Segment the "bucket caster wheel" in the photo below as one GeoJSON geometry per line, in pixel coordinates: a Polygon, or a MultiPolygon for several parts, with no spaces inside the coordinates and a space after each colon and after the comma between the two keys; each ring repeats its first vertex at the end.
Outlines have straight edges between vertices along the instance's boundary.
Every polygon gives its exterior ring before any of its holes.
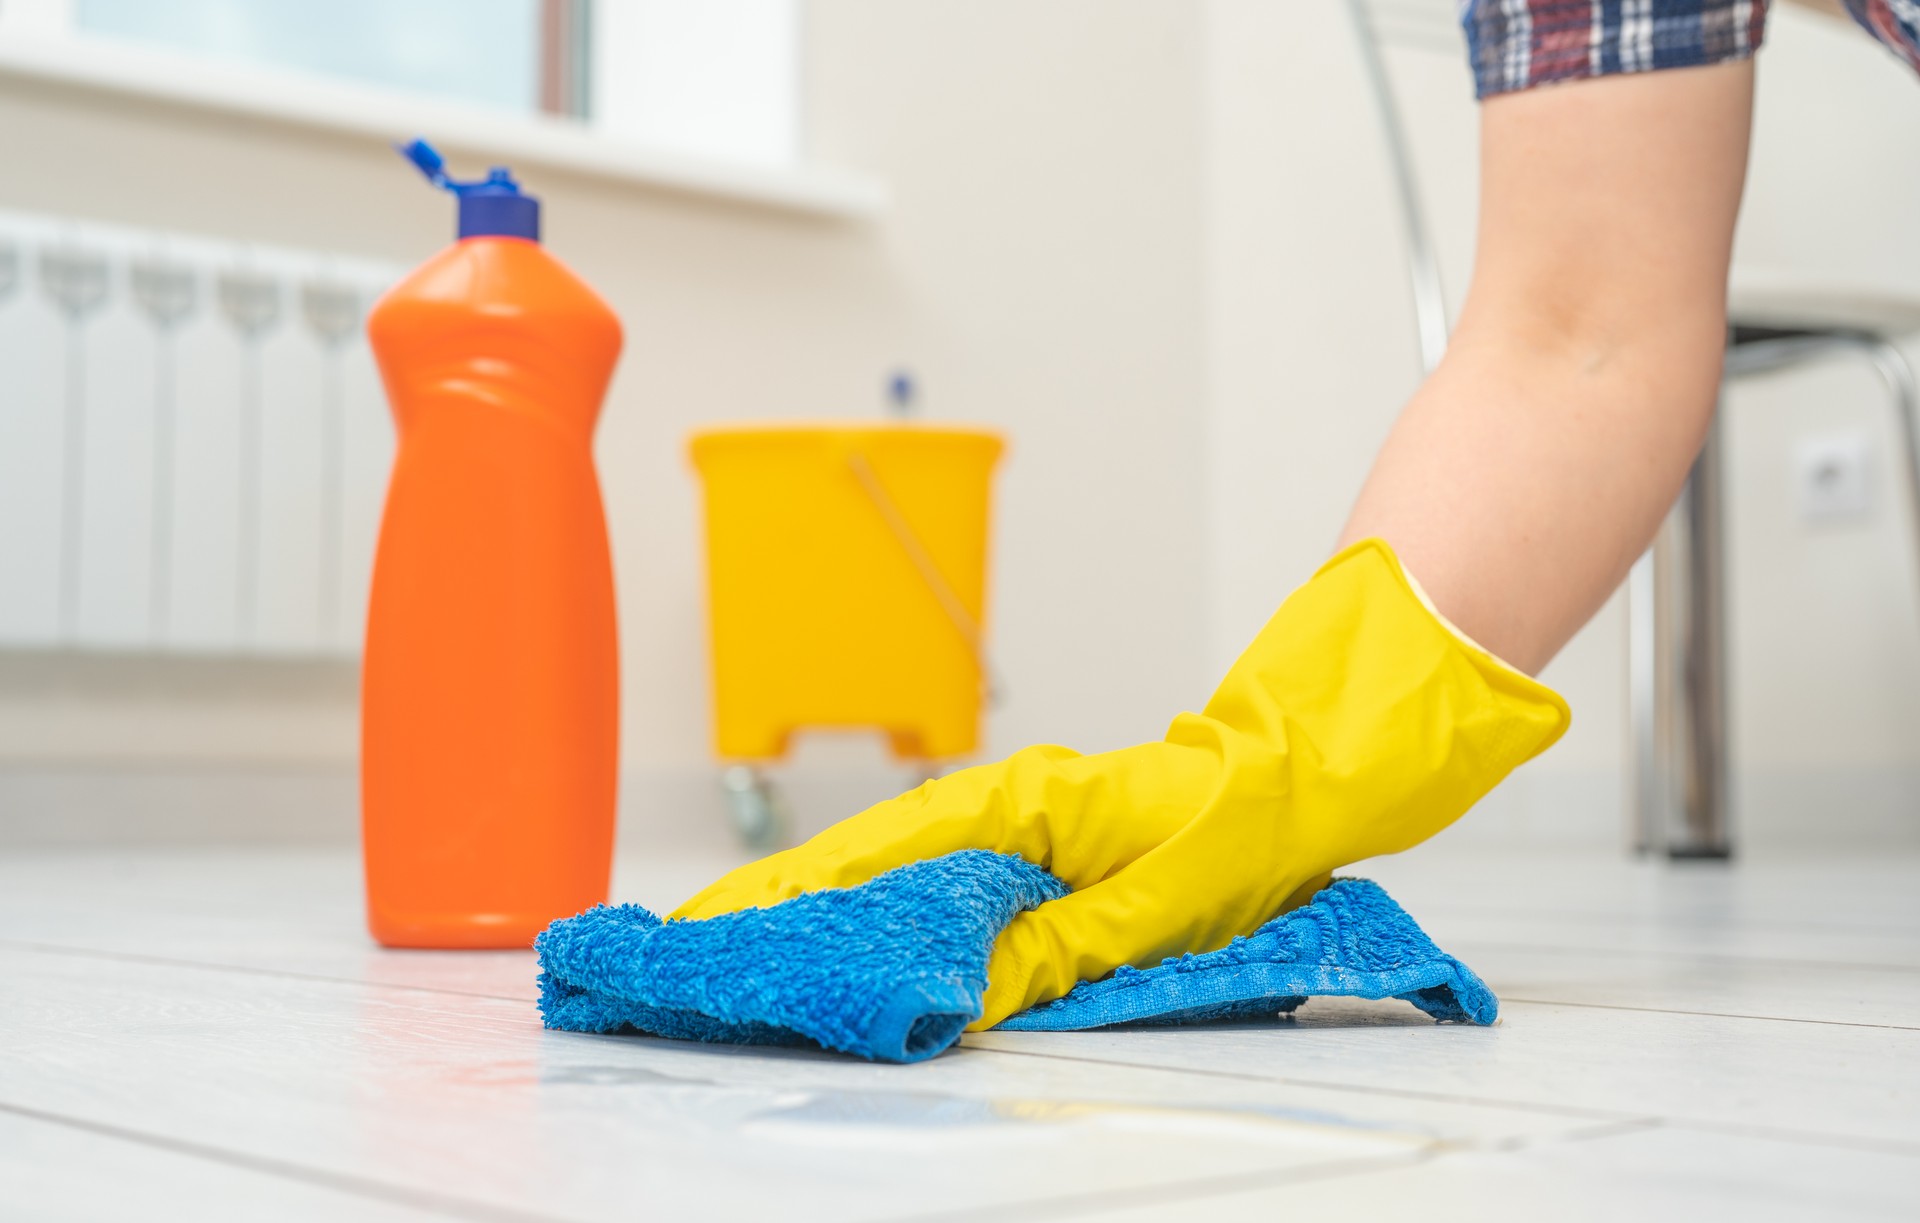
{"type": "Polygon", "coordinates": [[[748,766],[732,766],[722,771],[721,782],[731,823],[736,836],[744,847],[763,854],[784,847],[787,841],[788,821],[784,804],[771,782],[757,770],[748,766]]]}

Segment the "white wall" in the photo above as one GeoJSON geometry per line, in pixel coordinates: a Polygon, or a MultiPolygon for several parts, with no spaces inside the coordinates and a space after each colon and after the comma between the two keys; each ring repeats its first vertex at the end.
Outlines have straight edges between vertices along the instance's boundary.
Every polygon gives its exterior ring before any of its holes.
{"type": "MultiPolygon", "coordinates": [[[[1173,711],[1194,705],[1279,599],[1320,561],[1418,366],[1386,178],[1342,10],[1331,0],[812,0],[806,22],[808,155],[885,177],[896,204],[879,226],[825,223],[562,174],[540,174],[552,247],[601,287],[627,323],[629,344],[600,435],[623,622],[624,800],[629,841],[720,833],[707,759],[694,488],[680,452],[688,428],[722,418],[877,415],[883,376],[902,363],[920,375],[932,416],[1001,425],[1013,438],[1002,480],[992,628],[1012,700],[990,723],[994,752],[1043,738],[1094,750],[1157,734],[1173,711]]],[[[1873,428],[1878,406],[1861,374],[1838,371],[1739,395],[1733,407],[1735,736],[1752,826],[1783,839],[1810,835],[1804,811],[1832,800],[1811,836],[1914,838],[1920,800],[1920,626],[1906,530],[1886,481],[1877,516],[1862,528],[1814,533],[1780,516],[1791,439],[1846,412],[1873,428]]],[[[214,812],[253,835],[340,833],[350,826],[356,726],[350,669],[0,655],[0,835],[71,835],[79,812],[139,835],[204,830],[214,812]]],[[[367,143],[0,78],[0,204],[416,261],[447,239],[448,207],[387,151],[367,143]]],[[[1865,39],[1781,14],[1762,71],[1762,125],[1742,253],[1882,270],[1920,286],[1920,233],[1897,231],[1920,207],[1920,162],[1867,152],[1920,147],[1920,92],[1865,39]],[[1828,113],[1856,93],[1877,129],[1828,113]]],[[[1619,843],[1624,626],[1611,605],[1548,672],[1576,706],[1575,730],[1449,838],[1619,843]]],[[[1408,83],[1455,299],[1469,254],[1473,108],[1459,63],[1398,58],[1408,83]]],[[[815,826],[902,780],[869,742],[807,744],[793,784],[803,826],[815,826]]]]}

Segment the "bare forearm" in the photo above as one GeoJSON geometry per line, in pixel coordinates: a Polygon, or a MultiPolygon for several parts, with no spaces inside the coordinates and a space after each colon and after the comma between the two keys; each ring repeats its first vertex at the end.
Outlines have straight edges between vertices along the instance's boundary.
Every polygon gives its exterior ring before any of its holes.
{"type": "Polygon", "coordinates": [[[1684,480],[1715,404],[1723,339],[1726,269],[1744,167],[1751,92],[1751,65],[1733,64],[1545,89],[1491,100],[1483,113],[1481,226],[1474,284],[1447,358],[1413,398],[1381,451],[1341,542],[1377,535],[1389,540],[1444,614],[1468,634],[1523,670],[1538,671],[1605,600],[1651,537],[1684,480]]]}
{"type": "Polygon", "coordinates": [[[1602,604],[1646,545],[1685,478],[1714,403],[1714,379],[1720,336],[1709,334],[1703,352],[1609,358],[1535,349],[1525,337],[1490,328],[1491,334],[1462,331],[1441,369],[1416,393],[1379,456],[1343,538],[1387,537],[1445,615],[1475,639],[1523,670],[1536,673],[1602,604]]]}

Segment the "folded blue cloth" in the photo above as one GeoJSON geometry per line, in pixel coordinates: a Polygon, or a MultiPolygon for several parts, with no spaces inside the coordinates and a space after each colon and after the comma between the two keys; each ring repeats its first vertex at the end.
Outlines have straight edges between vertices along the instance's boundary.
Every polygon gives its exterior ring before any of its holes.
{"type": "Polygon", "coordinates": [[[548,1028],[595,1032],[634,1030],[672,1037],[745,1044],[817,1044],[872,1059],[901,1062],[922,1060],[946,1049],[981,1012],[991,943],[1015,915],[1069,891],[1055,876],[1016,857],[973,849],[897,868],[854,888],[809,893],[764,909],[751,909],[700,921],[665,922],[639,905],[601,906],[552,925],[534,941],[542,967],[540,1008],[548,1028]]]}
{"type": "MultiPolygon", "coordinates": [[[[669,1037],[744,1044],[814,1044],[880,1061],[921,1061],[949,1047],[981,1012],[991,945],[1012,917],[1069,891],[1057,877],[1015,856],[970,849],[898,868],[857,887],[807,894],[774,906],[699,921],[665,922],[638,905],[602,906],[550,926],[538,939],[542,1016],[548,1028],[601,1033],[635,1030],[669,1037]]],[[[1309,996],[1399,997],[1441,1020],[1489,1024],[1497,1016],[1497,999],[1469,969],[1438,949],[1405,911],[1369,880],[1341,879],[1319,892],[1312,901],[1216,951],[1173,958],[1146,969],[1128,967],[1002,1022],[998,1030],[1068,1031],[1128,1023],[1184,1023],[1270,1016],[1295,1009],[1309,996]]]]}

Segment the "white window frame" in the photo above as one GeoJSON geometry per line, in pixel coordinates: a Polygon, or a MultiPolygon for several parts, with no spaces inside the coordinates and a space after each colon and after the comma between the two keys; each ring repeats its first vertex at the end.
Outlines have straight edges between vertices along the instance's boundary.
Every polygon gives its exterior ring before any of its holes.
{"type": "Polygon", "coordinates": [[[798,164],[801,159],[801,0],[597,0],[591,17],[590,122],[604,133],[693,155],[717,156],[746,163],[779,166],[798,164]]]}
{"type": "Polygon", "coordinates": [[[887,207],[885,185],[865,175],[813,165],[803,155],[800,106],[804,0],[596,0],[592,18],[589,121],[540,115],[510,116],[468,103],[263,65],[236,64],[88,36],[75,28],[73,0],[0,0],[0,74],[46,79],[212,110],[246,113],[299,125],[370,134],[389,141],[423,134],[454,153],[539,165],[809,213],[852,219],[873,219],[887,207]],[[705,56],[696,72],[685,65],[705,56]]]}

